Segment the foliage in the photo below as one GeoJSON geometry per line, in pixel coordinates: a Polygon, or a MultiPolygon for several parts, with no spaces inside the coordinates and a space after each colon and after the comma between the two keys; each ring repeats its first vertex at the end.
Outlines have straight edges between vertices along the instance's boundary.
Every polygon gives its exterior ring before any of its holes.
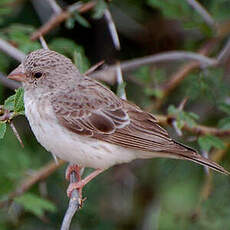
{"type": "Polygon", "coordinates": [[[199,137],[198,142],[202,150],[207,151],[205,152],[209,152],[212,147],[215,147],[219,149],[224,149],[225,145],[224,147],[224,142],[220,139],[214,136],[210,135],[204,135],[206,136],[199,137]]]}
{"type": "Polygon", "coordinates": [[[15,202],[23,206],[25,210],[32,212],[35,215],[39,217],[45,216],[44,215],[46,210],[47,211],[53,212],[56,211],[56,207],[49,201],[41,198],[40,197],[30,193],[24,193],[22,196],[15,198],[15,202]]]}
{"type": "Polygon", "coordinates": [[[170,105],[168,108],[168,113],[176,118],[177,127],[181,129],[184,126],[185,122],[188,126],[192,127],[198,123],[196,122],[199,118],[200,117],[196,114],[192,112],[186,112],[182,110],[177,108],[173,105],[170,105]]]}

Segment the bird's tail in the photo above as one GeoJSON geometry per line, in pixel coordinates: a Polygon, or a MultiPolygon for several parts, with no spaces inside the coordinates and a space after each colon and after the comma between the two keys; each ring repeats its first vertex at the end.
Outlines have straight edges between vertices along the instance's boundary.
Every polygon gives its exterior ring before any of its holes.
{"type": "MultiPolygon", "coordinates": [[[[178,150],[176,154],[178,157],[178,158],[187,160],[192,161],[201,165],[206,166],[218,172],[222,173],[226,175],[230,175],[230,172],[229,172],[226,170],[224,168],[213,161],[206,158],[205,158],[196,152],[197,151],[187,146],[180,143],[174,141],[177,146],[178,150]]],[[[175,152],[174,153],[175,155],[175,152]]]]}

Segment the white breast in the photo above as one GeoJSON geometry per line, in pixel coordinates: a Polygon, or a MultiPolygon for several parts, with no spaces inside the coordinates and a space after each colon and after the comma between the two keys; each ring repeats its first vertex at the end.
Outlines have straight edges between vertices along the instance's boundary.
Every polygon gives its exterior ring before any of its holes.
{"type": "Polygon", "coordinates": [[[102,141],[87,137],[84,137],[70,131],[58,123],[58,121],[54,113],[51,105],[49,101],[45,95],[39,99],[25,92],[24,100],[25,106],[25,112],[26,116],[29,121],[31,128],[33,132],[40,144],[53,154],[66,161],[77,164],[84,167],[101,168],[101,169],[106,168],[119,163],[128,162],[136,158],[136,154],[134,150],[128,150],[122,147],[107,143],[102,141]]]}

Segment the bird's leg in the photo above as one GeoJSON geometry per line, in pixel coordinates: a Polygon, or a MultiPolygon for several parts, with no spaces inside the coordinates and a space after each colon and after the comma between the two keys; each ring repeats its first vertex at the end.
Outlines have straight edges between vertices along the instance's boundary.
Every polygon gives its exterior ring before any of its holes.
{"type": "Polygon", "coordinates": [[[68,180],[70,180],[70,176],[72,172],[75,172],[76,174],[77,180],[80,181],[81,179],[81,169],[83,168],[75,164],[71,164],[67,167],[66,172],[66,176],[65,174],[66,180],[70,181],[68,180]]]}
{"type": "Polygon", "coordinates": [[[74,189],[78,189],[79,193],[80,200],[82,197],[82,190],[85,185],[98,175],[104,171],[104,169],[97,169],[94,171],[86,177],[84,179],[80,180],[79,181],[75,183],[71,183],[68,188],[67,191],[68,198],[69,197],[71,197],[71,194],[74,189]]]}
{"type": "MultiPolygon", "coordinates": [[[[81,169],[83,169],[79,166],[75,164],[71,164],[67,167],[66,172],[66,176],[65,174],[66,180],[70,181],[70,176],[72,172],[75,172],[76,178],[79,183],[80,180],[81,182],[81,169]]],[[[73,185],[71,184],[74,184],[78,182],[73,183],[74,182],[70,182],[69,186],[67,190],[67,196],[70,197],[71,197],[71,194],[74,189],[71,189],[71,192],[69,188],[73,185]]],[[[79,200],[82,201],[82,190],[80,187],[78,190],[79,198],[79,200]]]]}

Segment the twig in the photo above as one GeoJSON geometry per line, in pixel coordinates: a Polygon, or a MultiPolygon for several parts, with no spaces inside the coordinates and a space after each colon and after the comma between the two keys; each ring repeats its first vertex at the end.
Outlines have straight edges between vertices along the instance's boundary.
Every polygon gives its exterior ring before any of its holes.
{"type": "MultiPolygon", "coordinates": [[[[133,60],[121,62],[120,66],[122,71],[128,71],[133,70],[141,66],[165,61],[180,60],[184,61],[185,59],[189,59],[196,60],[196,62],[192,61],[192,62],[183,66],[177,73],[172,76],[170,81],[166,85],[162,86],[163,96],[162,101],[167,94],[171,92],[185,77],[185,76],[193,70],[200,67],[202,65],[209,65],[214,66],[218,64],[217,59],[205,57],[204,55],[208,54],[213,46],[213,40],[201,49],[200,54],[194,53],[193,52],[175,51],[167,52],[159,54],[147,56],[148,57],[137,58],[133,60]]],[[[114,66],[109,66],[102,70],[96,72],[92,74],[92,77],[99,80],[105,81],[112,84],[116,81],[116,65],[112,65],[114,66]]]]}
{"type": "Polygon", "coordinates": [[[118,88],[120,90],[119,94],[120,93],[119,97],[126,100],[127,99],[125,90],[124,83],[122,75],[121,66],[120,68],[120,63],[121,62],[117,61],[116,66],[117,66],[116,71],[117,80],[118,88]]]}
{"type": "Polygon", "coordinates": [[[0,81],[2,85],[13,90],[19,88],[21,84],[17,82],[10,79],[9,79],[0,72],[0,81]]]}
{"type": "MultiPolygon", "coordinates": [[[[176,132],[178,136],[182,136],[183,134],[181,130],[178,126],[178,124],[176,120],[175,119],[172,121],[172,125],[176,132]]],[[[181,102],[178,107],[178,110],[182,111],[186,103],[188,98],[186,96],[181,102]]]]}
{"type": "Polygon", "coordinates": [[[229,38],[226,44],[223,49],[222,49],[217,57],[217,59],[219,64],[223,64],[230,56],[230,40],[229,38]]]}
{"type": "Polygon", "coordinates": [[[80,3],[76,3],[71,6],[68,7],[67,10],[62,11],[58,14],[53,15],[47,23],[42,26],[36,31],[31,35],[31,39],[34,40],[38,39],[41,35],[43,35],[42,36],[46,34],[51,30],[56,27],[71,16],[71,15],[76,9],[79,13],[83,13],[91,9],[95,6],[96,2],[94,1],[89,2],[84,4],[80,3]]]}
{"type": "Polygon", "coordinates": [[[12,192],[8,195],[8,199],[0,202],[0,208],[1,208],[8,204],[16,197],[21,195],[29,189],[36,183],[39,181],[46,179],[46,178],[59,168],[66,162],[62,160],[59,160],[59,163],[57,164],[54,162],[53,161],[49,163],[40,169],[35,172],[30,176],[29,176],[25,179],[22,182],[16,189],[16,190],[12,192]]]}
{"type": "MultiPolygon", "coordinates": [[[[121,49],[120,44],[119,37],[117,32],[116,27],[111,14],[109,10],[107,9],[105,9],[104,15],[108,26],[113,43],[116,50],[120,50],[121,49]]],[[[124,82],[121,69],[121,65],[119,61],[117,61],[115,65],[116,78],[120,95],[119,96],[123,99],[127,99],[126,97],[126,93],[124,87],[124,82]]]]}
{"type": "Polygon", "coordinates": [[[94,65],[83,74],[85,75],[89,75],[93,73],[98,67],[104,64],[104,60],[103,60],[99,62],[94,65]]]}
{"type": "Polygon", "coordinates": [[[183,134],[180,128],[179,128],[177,123],[176,120],[173,120],[172,123],[172,125],[176,132],[178,136],[182,136],[183,134]]]}
{"type": "Polygon", "coordinates": [[[44,36],[40,36],[39,38],[40,40],[41,46],[42,44],[43,49],[47,49],[48,50],[49,49],[47,44],[43,37],[44,36]]]}
{"type": "Polygon", "coordinates": [[[61,8],[56,2],[55,0],[47,0],[47,1],[55,13],[57,14],[61,13],[62,9],[61,8]]]}
{"type": "Polygon", "coordinates": [[[113,41],[114,47],[118,50],[120,50],[120,43],[117,31],[113,20],[110,12],[108,9],[105,9],[104,15],[107,22],[108,27],[113,41]]]}
{"type": "Polygon", "coordinates": [[[0,50],[1,50],[7,54],[20,62],[22,62],[24,60],[25,56],[25,54],[13,46],[9,43],[0,38],[0,50]]]}
{"type": "MultiPolygon", "coordinates": [[[[230,136],[230,129],[226,130],[224,130],[212,127],[201,125],[195,125],[192,127],[185,123],[182,129],[190,132],[196,135],[203,135],[208,134],[220,137],[230,136]]],[[[162,115],[157,115],[155,116],[158,121],[159,124],[164,125],[171,125],[175,117],[162,115]]]]}
{"type": "MultiPolygon", "coordinates": [[[[146,56],[148,57],[137,58],[133,60],[125,61],[121,62],[120,66],[122,71],[128,71],[133,70],[143,65],[153,64],[154,63],[166,61],[180,60],[184,61],[185,59],[189,59],[196,60],[195,62],[193,61],[190,63],[183,66],[177,73],[172,76],[170,81],[164,86],[162,86],[163,93],[163,97],[172,90],[183,80],[185,76],[193,70],[200,67],[202,65],[209,65],[214,66],[219,63],[216,59],[203,56],[208,53],[210,49],[205,47],[205,51],[201,50],[199,54],[191,52],[177,51],[172,51],[154,55],[146,56]]],[[[92,74],[92,77],[96,79],[105,81],[110,83],[114,83],[115,79],[117,66],[115,65],[106,67],[105,69],[96,72],[92,74]],[[110,77],[105,78],[109,73],[110,77]]]]}
{"type": "Polygon", "coordinates": [[[122,62],[121,65],[122,70],[126,70],[125,71],[134,69],[140,67],[140,66],[154,63],[158,62],[169,61],[180,60],[182,61],[187,60],[191,60],[198,61],[199,63],[199,67],[200,65],[209,66],[214,66],[218,64],[217,60],[216,59],[207,57],[201,54],[196,53],[192,52],[180,51],[168,51],[170,52],[166,52],[158,54],[152,55],[145,57],[134,59],[136,60],[126,61],[122,62]]]}
{"type": "Polygon", "coordinates": [[[23,148],[24,148],[24,145],[20,136],[18,132],[13,123],[13,121],[11,121],[9,122],[11,129],[12,127],[12,129],[14,133],[14,134],[23,148]]]}
{"type": "Polygon", "coordinates": [[[187,0],[188,4],[191,5],[192,9],[193,7],[195,11],[196,10],[199,15],[200,13],[200,15],[204,20],[207,24],[208,25],[213,29],[216,25],[215,21],[211,16],[209,13],[198,1],[194,0],[187,0]]]}
{"type": "MultiPolygon", "coordinates": [[[[77,189],[74,189],[71,194],[71,197],[69,201],[69,205],[64,217],[61,228],[61,230],[69,230],[72,219],[75,213],[81,206],[81,202],[79,198],[79,193],[77,189]]],[[[74,183],[78,182],[78,180],[75,172],[72,172],[70,176],[70,183],[74,183]]]]}

